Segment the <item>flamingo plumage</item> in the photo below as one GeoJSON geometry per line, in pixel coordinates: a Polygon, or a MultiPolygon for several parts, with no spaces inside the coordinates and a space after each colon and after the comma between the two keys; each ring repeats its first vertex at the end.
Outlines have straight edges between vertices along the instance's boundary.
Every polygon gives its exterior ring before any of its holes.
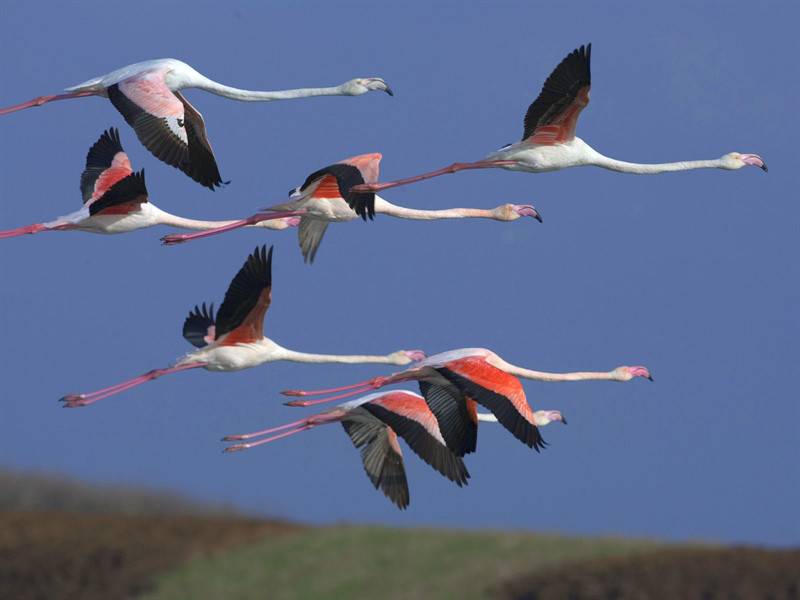
{"type": "Polygon", "coordinates": [[[648,174],[709,168],[736,170],[746,166],[756,166],[767,172],[767,166],[759,155],[748,153],[731,152],[717,159],[648,164],[627,162],[607,157],[595,150],[575,134],[578,118],[583,109],[588,106],[591,81],[591,44],[575,49],[563,59],[546,80],[539,95],[529,107],[525,115],[522,140],[503,147],[479,161],[454,163],[446,167],[419,175],[384,183],[366,183],[355,187],[354,192],[379,191],[464,170],[494,168],[533,173],[545,172],[580,166],[595,166],[623,173],[648,174]]]}
{"type": "Polygon", "coordinates": [[[652,378],[647,368],[622,366],[608,372],[549,373],[522,368],[507,362],[490,350],[483,348],[463,348],[434,355],[420,361],[403,371],[387,376],[376,377],[356,384],[321,390],[287,390],[282,393],[289,396],[334,395],[316,400],[296,400],[285,403],[291,406],[309,406],[341,399],[400,382],[415,380],[419,382],[420,390],[437,421],[449,448],[458,456],[475,451],[477,440],[476,402],[487,408],[514,437],[538,451],[546,446],[538,430],[537,414],[530,408],[519,377],[542,381],[564,381],[597,380],[629,381],[635,377],[652,378]]]}
{"type": "Polygon", "coordinates": [[[227,436],[222,440],[240,442],[226,448],[229,453],[262,445],[328,423],[340,422],[356,448],[360,449],[364,469],[376,489],[380,490],[402,510],[409,505],[409,493],[398,436],[403,439],[418,456],[438,472],[459,486],[466,485],[469,474],[461,458],[454,455],[447,447],[434,417],[421,396],[404,390],[376,393],[342,404],[327,411],[279,426],[252,433],[227,436]]]}
{"type": "MultiPolygon", "coordinates": [[[[360,449],[363,466],[371,482],[402,510],[409,505],[409,494],[401,450],[396,438],[401,437],[419,457],[441,474],[460,486],[467,484],[469,474],[462,460],[448,448],[436,419],[423,397],[410,391],[397,390],[386,392],[377,392],[339,405],[329,410],[282,425],[250,433],[225,436],[222,441],[238,442],[226,448],[225,452],[235,452],[255,447],[326,424],[340,422],[356,448],[360,449]]],[[[555,421],[567,422],[559,411],[538,411],[536,418],[542,425],[555,421]]],[[[497,422],[493,414],[475,413],[478,421],[497,422]]]]}
{"type": "Polygon", "coordinates": [[[197,349],[185,355],[169,367],[150,371],[142,375],[107,388],[86,394],[69,394],[60,399],[69,408],[85,406],[165,375],[201,367],[210,371],[237,371],[280,360],[308,363],[343,363],[347,364],[372,363],[403,365],[424,358],[425,354],[420,350],[399,351],[386,355],[337,355],[304,353],[286,349],[263,335],[263,321],[271,302],[272,274],[272,247],[267,253],[266,246],[262,246],[249,255],[242,267],[230,283],[223,302],[215,317],[213,307],[195,306],[183,323],[183,337],[197,349]]]}
{"type": "Polygon", "coordinates": [[[213,190],[223,183],[202,115],[181,93],[183,89],[194,88],[239,101],[261,102],[332,95],[356,96],[372,91],[383,91],[393,96],[391,88],[379,77],[355,78],[337,86],[276,91],[253,91],[226,86],[210,79],[182,61],[170,58],[150,60],[132,64],[68,88],[62,94],[41,96],[27,102],[0,109],[2,115],[60,100],[92,96],[107,97],[134,130],[142,144],[158,159],[182,171],[200,184],[213,190]]]}
{"type": "MultiPolygon", "coordinates": [[[[145,181],[144,169],[134,173],[129,159],[122,146],[118,130],[112,127],[105,131],[87,152],[85,168],[81,175],[80,184],[84,205],[82,209],[48,222],[34,224],[0,232],[0,239],[49,231],[81,231],[105,234],[118,234],[158,225],[165,225],[189,229],[211,229],[228,225],[234,221],[213,221],[184,218],[161,210],[150,201],[145,181]]],[[[284,217],[278,215],[274,220],[257,222],[249,226],[280,230],[299,225],[299,218],[290,216],[284,217]]]]}
{"type": "Polygon", "coordinates": [[[428,220],[470,218],[484,218],[499,221],[513,221],[525,216],[532,217],[541,222],[541,217],[536,208],[530,205],[504,204],[491,209],[455,208],[439,210],[420,210],[395,205],[373,193],[353,193],[353,188],[365,182],[374,182],[378,180],[380,163],[382,156],[379,152],[351,157],[318,170],[308,176],[303,184],[291,190],[289,202],[276,205],[246,218],[218,228],[190,234],[170,234],[161,238],[165,244],[172,245],[218,234],[245,226],[250,226],[280,218],[299,218],[298,237],[305,262],[312,264],[329,223],[352,221],[360,217],[365,220],[374,218],[377,213],[405,219],[428,220]]]}

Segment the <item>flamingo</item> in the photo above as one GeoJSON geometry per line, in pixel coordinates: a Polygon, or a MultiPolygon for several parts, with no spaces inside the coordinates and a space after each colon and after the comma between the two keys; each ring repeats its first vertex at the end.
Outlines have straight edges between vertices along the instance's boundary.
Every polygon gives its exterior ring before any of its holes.
{"type": "Polygon", "coordinates": [[[2,115],[60,100],[93,96],[107,97],[135,131],[142,144],[158,159],[180,170],[197,182],[212,190],[223,184],[202,115],[183,95],[180,90],[195,88],[234,100],[260,102],[320,96],[356,96],[372,91],[383,91],[393,96],[392,90],[383,79],[376,77],[356,78],[334,87],[292,89],[280,91],[250,91],[224,85],[207,78],[182,61],[167,58],[151,60],[132,64],[68,88],[64,94],[41,96],[27,102],[0,109],[2,115]]]}
{"type": "Polygon", "coordinates": [[[256,248],[230,283],[215,319],[213,306],[195,306],[184,321],[183,337],[197,348],[181,358],[170,367],[153,370],[119,384],[87,394],[69,394],[60,399],[69,408],[85,406],[165,375],[202,367],[209,371],[237,371],[280,360],[308,363],[376,363],[402,365],[424,358],[425,354],[418,350],[407,351],[401,350],[385,356],[365,355],[334,355],[305,353],[286,349],[263,335],[263,320],[271,301],[271,284],[272,246],[267,254],[266,246],[256,248]]]}
{"type": "MultiPolygon", "coordinates": [[[[105,131],[90,149],[86,158],[86,166],[81,176],[80,184],[84,205],[80,210],[46,223],[38,223],[10,230],[0,231],[0,239],[49,231],[77,230],[105,234],[118,234],[161,224],[191,229],[208,229],[228,225],[233,221],[206,221],[183,218],[163,211],[149,201],[145,182],[144,169],[134,174],[130,161],[121,144],[118,130],[112,127],[105,131]]],[[[278,217],[273,220],[254,223],[250,226],[279,230],[298,225],[298,217],[278,217]]]]}
{"type": "MultiPolygon", "coordinates": [[[[340,422],[356,448],[361,450],[362,463],[370,481],[402,510],[409,505],[409,495],[401,449],[397,440],[398,434],[421,459],[459,486],[466,485],[469,474],[461,459],[448,449],[435,417],[422,396],[409,391],[399,390],[387,392],[378,392],[341,404],[330,410],[279,426],[251,433],[227,436],[222,440],[240,442],[226,448],[225,452],[235,452],[255,447],[329,423],[340,422]]],[[[559,411],[539,411],[535,415],[542,425],[557,420],[567,423],[559,411]]],[[[476,413],[477,421],[497,421],[493,414],[476,413]]]]}
{"type": "Polygon", "coordinates": [[[521,141],[507,145],[476,162],[455,163],[434,171],[390,182],[380,183],[369,182],[355,187],[354,192],[375,192],[463,170],[494,168],[534,173],[559,170],[564,168],[591,165],[623,173],[649,174],[707,168],[734,170],[750,165],[767,171],[767,166],[761,157],[755,154],[731,152],[717,159],[651,164],[625,162],[602,155],[574,134],[579,114],[589,104],[591,43],[573,51],[564,58],[546,80],[540,94],[528,109],[524,118],[524,129],[521,141]]]}
{"type": "Polygon", "coordinates": [[[395,205],[372,193],[351,193],[352,188],[360,183],[377,181],[382,156],[379,152],[351,157],[318,170],[308,176],[302,185],[290,191],[289,202],[271,207],[246,218],[217,228],[194,234],[169,234],[161,239],[165,244],[172,245],[221,233],[246,226],[252,226],[274,219],[295,217],[300,219],[298,232],[301,251],[306,263],[313,263],[319,246],[329,223],[351,221],[359,217],[372,219],[378,213],[400,218],[422,220],[469,218],[485,218],[500,221],[513,221],[524,216],[530,216],[541,222],[541,216],[532,205],[504,204],[491,209],[454,208],[441,210],[418,210],[395,205]]]}
{"type": "Polygon", "coordinates": [[[529,406],[519,377],[540,381],[564,381],[599,380],[628,381],[636,377],[652,378],[648,369],[641,366],[622,366],[608,372],[550,373],[530,370],[510,364],[488,349],[482,348],[463,348],[442,353],[426,358],[403,371],[387,376],[377,377],[352,385],[314,391],[288,390],[281,393],[288,396],[335,395],[316,400],[297,400],[286,402],[290,406],[309,406],[341,399],[403,381],[417,380],[422,394],[436,418],[448,447],[458,456],[475,451],[477,438],[476,402],[487,408],[513,436],[538,451],[546,446],[538,430],[537,414],[529,406]]]}

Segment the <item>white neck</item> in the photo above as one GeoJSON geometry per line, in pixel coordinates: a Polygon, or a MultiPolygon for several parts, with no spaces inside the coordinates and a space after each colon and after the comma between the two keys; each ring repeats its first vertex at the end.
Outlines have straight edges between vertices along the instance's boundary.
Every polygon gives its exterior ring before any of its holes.
{"type": "Polygon", "coordinates": [[[527,369],[513,365],[497,357],[493,357],[490,362],[499,368],[510,374],[532,380],[550,382],[561,382],[591,380],[600,380],[623,381],[617,370],[606,372],[578,372],[556,373],[538,371],[527,369]]]}
{"type": "Polygon", "coordinates": [[[456,208],[437,210],[425,210],[408,208],[395,205],[376,195],[375,200],[375,209],[377,213],[386,214],[393,217],[418,220],[456,219],[461,218],[485,218],[499,220],[505,220],[501,212],[502,206],[495,209],[456,208]]]}
{"type": "Polygon", "coordinates": [[[280,347],[276,360],[286,360],[295,362],[310,363],[333,363],[354,364],[367,363],[390,364],[401,365],[410,362],[405,356],[400,353],[395,353],[387,355],[342,355],[318,354],[299,352],[280,347]]]}
{"type": "Polygon", "coordinates": [[[614,159],[603,155],[592,149],[587,163],[592,165],[619,172],[635,174],[651,174],[709,168],[723,168],[721,159],[686,161],[664,163],[646,164],[627,162],[614,159]]]}
{"type": "MultiPolygon", "coordinates": [[[[158,208],[150,203],[150,208],[153,213],[156,223],[185,229],[198,230],[208,230],[233,224],[240,222],[236,220],[199,220],[182,217],[169,213],[158,208]]],[[[258,222],[245,227],[257,227],[278,230],[285,229],[287,226],[283,219],[277,219],[258,222]]]]}
{"type": "Polygon", "coordinates": [[[241,101],[260,102],[320,96],[345,95],[343,85],[331,87],[294,89],[277,91],[254,91],[241,89],[224,85],[214,81],[204,76],[195,76],[191,86],[218,95],[228,98],[241,101]]]}

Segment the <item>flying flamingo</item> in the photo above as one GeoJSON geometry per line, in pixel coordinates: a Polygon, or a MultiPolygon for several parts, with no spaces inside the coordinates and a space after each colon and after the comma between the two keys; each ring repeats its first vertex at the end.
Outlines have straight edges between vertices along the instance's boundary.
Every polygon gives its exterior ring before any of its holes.
{"type": "Polygon", "coordinates": [[[717,159],[648,164],[626,162],[606,157],[595,150],[574,134],[580,112],[589,104],[591,44],[576,49],[565,57],[546,80],[540,94],[528,109],[524,119],[524,129],[521,141],[504,147],[489,155],[486,159],[474,162],[455,163],[435,171],[386,183],[366,183],[355,187],[356,192],[379,191],[463,170],[493,168],[536,173],[557,170],[570,167],[591,165],[623,173],[648,174],[706,168],[736,170],[749,165],[756,166],[767,172],[767,166],[759,155],[731,152],[717,159]]]}
{"type": "MultiPolygon", "coordinates": [[[[276,427],[246,434],[226,436],[223,440],[241,442],[226,448],[226,452],[238,451],[262,445],[324,424],[340,422],[356,448],[360,449],[364,468],[375,488],[380,490],[402,510],[409,505],[409,495],[401,451],[397,439],[398,435],[405,440],[414,452],[437,471],[458,485],[466,485],[469,475],[461,459],[448,449],[435,417],[422,397],[411,391],[378,392],[347,402],[327,411],[276,427]]],[[[535,416],[541,424],[557,420],[567,423],[559,411],[539,411],[535,416]]],[[[478,421],[497,421],[493,414],[475,413],[478,421]]]]}
{"type": "MultiPolygon", "coordinates": [[[[103,133],[87,154],[86,167],[81,176],[80,184],[84,205],[81,210],[45,223],[38,223],[6,231],[0,231],[0,239],[48,231],[76,230],[107,234],[123,233],[160,224],[191,229],[208,229],[228,225],[233,221],[205,221],[184,218],[165,212],[149,202],[143,170],[134,173],[127,155],[122,148],[118,130],[112,127],[103,133]]],[[[298,217],[279,217],[274,220],[255,223],[250,226],[279,230],[298,225],[298,217]]]]}
{"type": "Polygon", "coordinates": [[[518,377],[542,381],[564,381],[597,380],[629,381],[635,377],[652,378],[648,370],[640,366],[621,366],[609,372],[550,373],[530,370],[510,364],[491,351],[483,348],[466,348],[441,353],[427,358],[400,372],[387,376],[377,377],[353,385],[313,391],[286,390],[283,395],[300,396],[336,394],[319,400],[296,400],[285,403],[291,406],[309,406],[341,399],[403,381],[417,380],[422,394],[436,418],[448,447],[459,457],[476,449],[477,433],[476,402],[482,405],[497,417],[498,421],[518,439],[538,451],[545,445],[537,427],[541,424],[527,402],[524,390],[518,377]]]}
{"type": "Polygon", "coordinates": [[[385,356],[365,355],[333,355],[304,353],[286,349],[263,335],[263,320],[271,301],[271,279],[272,247],[267,254],[266,247],[262,246],[253,252],[230,283],[223,302],[215,319],[213,307],[197,306],[190,312],[183,325],[183,337],[198,349],[180,358],[172,367],[152,370],[138,377],[92,393],[64,396],[61,400],[67,408],[85,406],[162,376],[191,369],[202,368],[211,371],[236,371],[279,360],[309,363],[375,363],[405,365],[425,357],[422,351],[398,351],[385,356]]]}
{"type": "Polygon", "coordinates": [[[250,91],[227,86],[209,79],[184,62],[173,59],[158,59],[132,64],[66,89],[64,94],[41,96],[27,102],[0,109],[2,115],[60,100],[90,96],[107,97],[135,131],[142,144],[157,158],[170,165],[179,169],[203,186],[213,189],[223,184],[201,114],[179,91],[188,88],[196,88],[234,100],[261,102],[317,96],[356,96],[372,91],[383,91],[393,96],[392,91],[382,78],[356,78],[334,87],[293,89],[280,91],[250,91]]]}
{"type": "Polygon", "coordinates": [[[161,239],[165,244],[170,245],[218,234],[241,227],[259,224],[271,219],[298,217],[300,221],[298,233],[300,245],[305,262],[312,263],[329,223],[355,220],[360,216],[365,220],[373,218],[376,213],[406,219],[427,220],[469,218],[485,218],[500,221],[513,221],[524,216],[530,216],[541,222],[541,217],[535,208],[529,205],[504,204],[492,209],[455,208],[440,210],[418,210],[395,205],[372,193],[351,193],[352,188],[360,183],[377,181],[382,156],[379,152],[355,156],[323,168],[309,175],[302,185],[290,191],[290,202],[277,205],[236,222],[200,233],[188,234],[169,234],[161,239]]]}

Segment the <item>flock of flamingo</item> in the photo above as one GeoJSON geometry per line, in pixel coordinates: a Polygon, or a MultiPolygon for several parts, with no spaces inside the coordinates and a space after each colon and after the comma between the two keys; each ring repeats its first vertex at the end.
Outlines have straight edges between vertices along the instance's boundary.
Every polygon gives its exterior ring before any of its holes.
{"type": "MultiPolygon", "coordinates": [[[[278,426],[244,434],[225,436],[227,453],[249,449],[329,423],[339,422],[361,455],[363,467],[373,485],[402,510],[411,501],[398,436],[426,463],[461,487],[470,477],[462,457],[476,450],[478,422],[496,422],[537,453],[547,445],[538,429],[553,422],[567,422],[560,410],[532,410],[520,379],[554,382],[590,380],[627,381],[637,378],[653,379],[644,366],[621,366],[607,372],[548,373],[515,366],[486,348],[461,348],[429,356],[419,350],[399,350],[386,355],[325,355],[289,350],[263,335],[263,320],[271,302],[273,247],[260,246],[251,253],[232,280],[215,315],[213,304],[197,304],[184,321],[183,337],[196,348],[169,366],[90,393],[65,395],[61,400],[66,408],[86,406],[162,376],[199,367],[211,371],[237,371],[280,360],[310,363],[375,363],[405,366],[404,370],[349,385],[320,390],[287,390],[282,393],[295,398],[322,397],[287,401],[288,406],[308,406],[346,399],[331,409],[278,426]],[[416,380],[421,394],[406,390],[378,391],[387,386],[416,380]],[[478,404],[490,412],[478,412],[478,404]]],[[[577,118],[589,102],[591,44],[570,52],[551,73],[525,115],[522,139],[474,162],[454,163],[438,170],[390,182],[379,183],[380,153],[362,154],[316,170],[290,192],[287,202],[259,210],[248,217],[223,221],[204,221],[177,216],[157,208],[149,199],[143,169],[135,173],[115,127],[105,131],[89,150],[80,183],[84,206],[79,210],[49,221],[0,232],[0,239],[49,231],[77,230],[114,235],[160,224],[199,231],[192,233],[173,233],[161,238],[169,246],[249,226],[279,230],[298,227],[300,248],[305,262],[313,262],[329,222],[373,219],[378,214],[417,220],[482,218],[508,222],[527,216],[542,221],[535,206],[506,204],[490,209],[459,208],[426,210],[398,206],[378,196],[376,192],[463,170],[494,168],[537,173],[588,164],[624,173],[649,174],[703,168],[736,170],[749,165],[768,170],[757,154],[731,152],[717,159],[653,164],[630,163],[606,157],[575,136],[577,118]]],[[[200,113],[180,92],[186,88],[197,88],[235,100],[259,102],[330,95],[355,96],[378,90],[394,95],[385,81],[379,77],[357,78],[334,87],[254,92],[218,84],[177,59],[160,59],[133,64],[69,88],[63,94],[44,96],[0,110],[0,116],[53,101],[92,96],[107,97],[152,154],[212,190],[224,184],[200,113]]]]}

